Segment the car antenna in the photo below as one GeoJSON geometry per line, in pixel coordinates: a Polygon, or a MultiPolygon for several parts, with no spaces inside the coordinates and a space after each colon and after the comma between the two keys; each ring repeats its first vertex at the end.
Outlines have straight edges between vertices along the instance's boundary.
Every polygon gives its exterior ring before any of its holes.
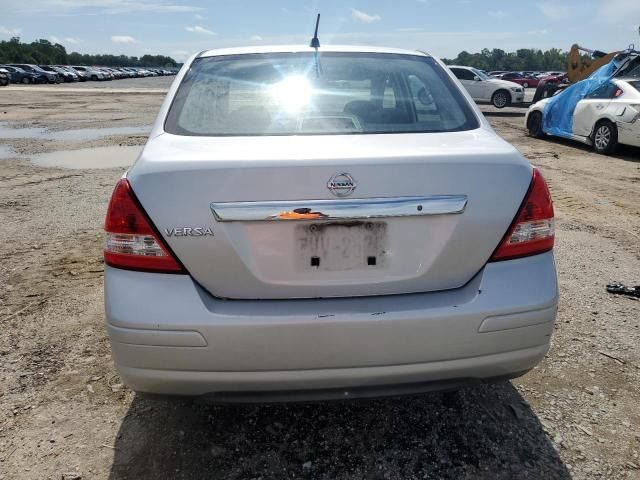
{"type": "Polygon", "coordinates": [[[310,47],[315,49],[314,56],[315,70],[317,78],[320,78],[321,70],[320,62],[319,57],[318,50],[320,46],[320,42],[318,38],[318,32],[320,17],[320,13],[318,13],[317,16],[315,28],[314,35],[310,43],[310,47]]]}
{"type": "Polygon", "coordinates": [[[317,16],[315,28],[314,37],[311,39],[310,46],[312,48],[318,49],[320,47],[320,43],[318,37],[318,32],[320,17],[320,13],[318,13],[317,16]]]}

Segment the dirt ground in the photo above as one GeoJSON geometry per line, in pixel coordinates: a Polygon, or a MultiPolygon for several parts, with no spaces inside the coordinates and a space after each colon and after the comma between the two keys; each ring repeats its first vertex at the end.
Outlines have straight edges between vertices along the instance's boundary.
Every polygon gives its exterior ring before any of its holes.
{"type": "MultiPolygon", "coordinates": [[[[33,155],[44,152],[114,145],[143,145],[146,136],[139,133],[89,139],[59,140],[43,137],[0,140],[0,189],[0,480],[27,479],[254,478],[479,479],[640,479],[640,301],[606,294],[608,281],[640,284],[640,150],[624,149],[615,157],[596,156],[587,148],[570,142],[530,139],[524,135],[522,109],[483,109],[498,133],[515,145],[546,176],[554,196],[558,228],[556,253],[561,293],[561,304],[552,349],[539,367],[515,381],[467,389],[454,394],[434,394],[417,397],[304,405],[230,406],[166,402],[140,398],[122,386],[113,366],[103,321],[101,231],[108,196],[124,168],[100,169],[72,169],[42,168],[29,163],[33,155]]],[[[0,89],[0,125],[7,127],[45,127],[50,130],[151,125],[171,78],[159,78],[108,84],[0,89]]]]}

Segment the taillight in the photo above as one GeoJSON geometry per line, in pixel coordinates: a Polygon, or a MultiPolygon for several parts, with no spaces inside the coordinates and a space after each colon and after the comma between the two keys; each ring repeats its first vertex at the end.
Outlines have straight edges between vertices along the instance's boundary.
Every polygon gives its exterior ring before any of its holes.
{"type": "Polygon", "coordinates": [[[491,257],[490,261],[499,261],[534,255],[552,250],[554,243],[554,211],[550,193],[544,179],[538,170],[534,168],[531,183],[526,196],[512,224],[500,244],[491,257]]]}
{"type": "Polygon", "coordinates": [[[115,267],[133,270],[137,270],[170,273],[185,273],[184,269],[171,252],[155,229],[136,198],[127,179],[123,178],[118,181],[111,198],[106,216],[105,225],[106,236],[104,247],[104,259],[106,264],[115,267]]]}

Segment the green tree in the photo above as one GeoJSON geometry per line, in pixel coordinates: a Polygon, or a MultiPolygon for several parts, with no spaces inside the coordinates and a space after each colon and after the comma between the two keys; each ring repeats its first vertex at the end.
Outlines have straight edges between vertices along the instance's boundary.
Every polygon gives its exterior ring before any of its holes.
{"type": "Polygon", "coordinates": [[[128,66],[151,67],[174,67],[178,65],[173,58],[161,55],[145,55],[141,58],[122,55],[103,54],[89,55],[76,52],[68,53],[64,46],[45,39],[39,39],[28,44],[21,42],[19,37],[14,37],[7,41],[0,41],[0,64],[11,63],[22,63],[46,65],[66,64],[77,65],[92,65],[116,67],[128,66]]]}
{"type": "Polygon", "coordinates": [[[490,71],[494,70],[533,71],[565,70],[566,66],[567,53],[555,48],[543,52],[538,49],[519,49],[515,52],[506,52],[500,49],[496,49],[490,50],[486,48],[477,53],[470,53],[466,51],[461,51],[455,59],[443,59],[444,63],[449,64],[472,66],[483,70],[490,71]]]}

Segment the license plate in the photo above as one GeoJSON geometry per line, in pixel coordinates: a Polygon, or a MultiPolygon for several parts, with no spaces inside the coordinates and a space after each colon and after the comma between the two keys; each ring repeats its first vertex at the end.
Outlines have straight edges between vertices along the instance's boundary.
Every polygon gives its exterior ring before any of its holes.
{"type": "Polygon", "coordinates": [[[374,269],[384,265],[387,240],[387,224],[383,222],[353,222],[309,224],[300,225],[296,227],[296,241],[299,264],[304,269],[327,271],[338,271],[360,269],[374,269]]]}

